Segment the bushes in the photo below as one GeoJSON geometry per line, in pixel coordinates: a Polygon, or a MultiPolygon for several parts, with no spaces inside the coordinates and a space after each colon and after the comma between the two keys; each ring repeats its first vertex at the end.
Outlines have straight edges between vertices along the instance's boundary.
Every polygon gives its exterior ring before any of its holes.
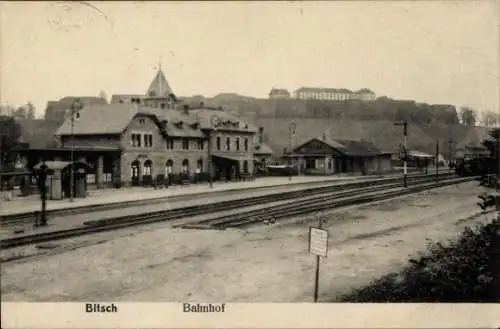
{"type": "Polygon", "coordinates": [[[409,265],[399,273],[393,273],[375,281],[367,287],[360,289],[349,295],[339,298],[344,302],[488,302],[500,302],[500,279],[499,275],[500,257],[500,218],[496,217],[491,223],[481,226],[476,229],[466,228],[458,240],[448,246],[437,243],[431,244],[426,253],[418,259],[411,259],[409,265]]]}

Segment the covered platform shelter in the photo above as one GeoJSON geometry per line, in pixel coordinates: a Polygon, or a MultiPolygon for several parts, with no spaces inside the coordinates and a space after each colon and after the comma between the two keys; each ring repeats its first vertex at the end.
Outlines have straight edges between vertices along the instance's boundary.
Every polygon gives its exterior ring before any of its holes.
{"type": "Polygon", "coordinates": [[[93,145],[84,147],[80,146],[68,147],[31,148],[18,150],[19,155],[23,158],[26,164],[26,168],[31,169],[43,160],[48,161],[60,161],[67,162],[71,161],[71,153],[73,153],[73,160],[79,162],[88,163],[88,167],[86,173],[86,180],[89,187],[100,188],[113,185],[113,181],[120,180],[121,172],[120,161],[122,150],[116,147],[98,146],[93,145]]]}
{"type": "MultiPolygon", "coordinates": [[[[71,173],[73,173],[74,180],[73,189],[73,197],[80,198],[85,198],[87,194],[87,189],[86,174],[90,168],[89,164],[83,161],[77,161],[73,162],[65,161],[47,161],[36,164],[33,168],[33,176],[38,178],[41,167],[44,163],[47,167],[47,176],[45,184],[47,191],[48,199],[59,200],[71,197],[71,173]]],[[[38,186],[40,186],[40,182],[37,180],[38,186]]]]}
{"type": "Polygon", "coordinates": [[[409,150],[408,152],[408,156],[407,163],[409,167],[413,167],[419,169],[423,169],[427,170],[430,164],[434,161],[435,157],[435,156],[427,153],[416,150],[409,150]]]}
{"type": "Polygon", "coordinates": [[[215,180],[231,181],[235,181],[240,180],[252,175],[254,170],[254,158],[246,156],[227,155],[218,153],[212,155],[212,170],[213,176],[215,180]]]}

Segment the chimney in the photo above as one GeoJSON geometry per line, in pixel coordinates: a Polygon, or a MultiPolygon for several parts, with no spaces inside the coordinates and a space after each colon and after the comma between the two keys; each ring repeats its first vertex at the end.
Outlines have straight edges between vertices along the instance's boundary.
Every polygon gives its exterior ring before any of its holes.
{"type": "Polygon", "coordinates": [[[263,143],[263,137],[264,127],[259,127],[259,133],[258,137],[259,143],[263,143]]]}
{"type": "Polygon", "coordinates": [[[189,106],[188,104],[184,104],[183,109],[183,113],[186,115],[190,114],[189,113],[189,106]]]}
{"type": "Polygon", "coordinates": [[[136,99],[132,99],[132,106],[135,112],[138,112],[139,110],[139,104],[136,99]]]}
{"type": "Polygon", "coordinates": [[[323,131],[322,136],[322,138],[325,142],[327,139],[328,135],[326,131],[323,131]]]}

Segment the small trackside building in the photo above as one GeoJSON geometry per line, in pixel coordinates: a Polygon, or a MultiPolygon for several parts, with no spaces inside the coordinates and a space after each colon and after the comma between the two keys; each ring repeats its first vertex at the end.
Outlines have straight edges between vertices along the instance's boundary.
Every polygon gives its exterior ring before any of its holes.
{"type": "Polygon", "coordinates": [[[380,151],[375,145],[370,142],[362,140],[334,139],[325,137],[321,138],[313,138],[301,144],[290,153],[285,156],[293,166],[300,168],[300,172],[304,174],[322,174],[327,175],[334,174],[347,173],[367,175],[372,174],[379,174],[392,171],[391,158],[392,153],[380,151]]]}

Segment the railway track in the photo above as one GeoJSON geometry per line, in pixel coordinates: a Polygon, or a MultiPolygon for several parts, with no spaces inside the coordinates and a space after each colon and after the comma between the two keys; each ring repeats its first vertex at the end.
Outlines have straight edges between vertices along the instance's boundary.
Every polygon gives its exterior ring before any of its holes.
{"type": "Polygon", "coordinates": [[[245,226],[262,222],[264,218],[276,219],[354,204],[375,201],[399,195],[414,193],[424,190],[473,180],[474,178],[444,179],[438,184],[428,183],[436,178],[427,176],[425,177],[412,177],[413,186],[403,190],[400,182],[361,182],[340,186],[330,186],[330,191],[323,189],[322,193],[306,196],[302,191],[293,198],[289,196],[277,195],[258,202],[259,198],[243,199],[239,202],[231,201],[210,205],[203,205],[171,210],[152,212],[139,215],[121,216],[123,217],[101,220],[89,221],[78,227],[57,231],[26,235],[3,239],[0,243],[2,249],[6,249],[95,233],[177,219],[186,218],[213,213],[220,213],[229,210],[260,205],[264,208],[256,211],[243,211],[236,214],[221,216],[197,222],[197,225],[219,229],[224,228],[245,226]]]}
{"type": "MultiPolygon", "coordinates": [[[[164,196],[152,199],[122,202],[118,202],[106,204],[81,206],[63,209],[48,210],[46,213],[48,218],[53,217],[57,217],[68,216],[76,214],[99,212],[109,210],[119,209],[124,207],[141,206],[160,204],[166,202],[188,200],[193,198],[193,195],[181,195],[179,196],[164,196]]],[[[245,198],[248,200],[255,200],[255,202],[261,202],[269,197],[274,197],[280,195],[285,198],[292,198],[304,193],[321,193],[330,189],[334,186],[341,188],[347,188],[359,186],[363,184],[367,184],[365,180],[356,182],[339,185],[333,184],[326,186],[313,186],[309,188],[304,188],[299,191],[283,192],[278,192],[256,197],[245,198]]],[[[33,223],[35,219],[34,211],[26,213],[0,216],[0,226],[5,227],[27,223],[33,223]]],[[[388,182],[401,180],[401,177],[391,177],[387,178],[377,178],[367,181],[377,183],[384,182],[388,182]]],[[[420,174],[410,174],[408,178],[410,182],[421,177],[429,177],[428,175],[420,174]]],[[[210,195],[214,196],[227,194],[231,191],[219,191],[215,192],[211,192],[210,195]]],[[[269,189],[273,187],[264,186],[262,187],[257,187],[254,189],[269,189]]],[[[451,175],[450,173],[442,173],[438,176],[445,177],[451,175]]],[[[309,185],[315,184],[308,182],[299,184],[309,185]]],[[[234,202],[239,202],[243,199],[238,199],[234,202]]],[[[235,190],[231,192],[237,193],[235,190]]]]}

